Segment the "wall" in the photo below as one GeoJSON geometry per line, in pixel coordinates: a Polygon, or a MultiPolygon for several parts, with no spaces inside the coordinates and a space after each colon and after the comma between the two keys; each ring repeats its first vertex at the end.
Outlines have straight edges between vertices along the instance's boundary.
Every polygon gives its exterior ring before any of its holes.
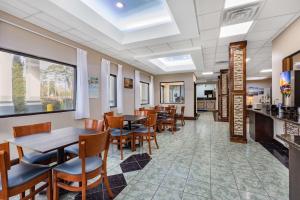
{"type": "MultiPolygon", "coordinates": [[[[279,86],[280,74],[282,71],[282,59],[300,50],[300,18],[299,18],[293,23],[277,37],[272,41],[272,97],[273,101],[276,100],[276,103],[281,102],[282,102],[282,95],[281,95],[279,86]]],[[[282,134],[283,132],[283,123],[278,120],[274,120],[274,130],[275,134],[282,134]]]]}
{"type": "MultiPolygon", "coordinates": [[[[169,82],[180,81],[184,81],[185,85],[185,100],[184,104],[177,104],[175,105],[180,106],[184,105],[185,107],[185,116],[190,117],[194,117],[194,74],[192,73],[184,73],[180,74],[160,75],[154,77],[154,91],[155,101],[155,105],[160,104],[160,82],[169,82]]],[[[167,104],[162,104],[165,105],[167,104]]]]}
{"type": "Polygon", "coordinates": [[[204,94],[205,90],[212,90],[216,92],[216,84],[197,84],[196,89],[196,96],[199,97],[205,98],[208,97],[204,94]]]}
{"type": "MultiPolygon", "coordinates": [[[[48,36],[58,41],[55,41],[22,29],[4,22],[0,21],[0,47],[26,53],[59,61],[76,65],[76,49],[57,42],[60,41],[85,50],[88,52],[87,57],[89,75],[98,76],[100,81],[100,67],[101,59],[105,58],[114,63],[118,63],[123,65],[123,76],[129,78],[134,78],[134,72],[135,68],[127,64],[72,41],[58,35],[45,30],[39,27],[0,11],[0,17],[15,24],[21,25],[21,26],[38,33],[48,36]]],[[[0,141],[6,138],[11,137],[12,127],[18,125],[28,124],[51,121],[54,129],[69,126],[81,127],[83,122],[74,120],[74,112],[63,112],[65,113],[45,114],[20,117],[0,118],[0,141]]],[[[133,113],[134,109],[134,89],[124,89],[124,113],[133,113]]],[[[98,99],[90,99],[90,106],[91,118],[102,118],[101,114],[100,98],[98,99]]],[[[150,74],[142,71],[141,74],[141,81],[150,82],[150,74]]],[[[116,69],[112,68],[112,73],[116,73],[116,69]]]]}
{"type": "Polygon", "coordinates": [[[272,86],[272,78],[267,78],[269,79],[257,80],[247,80],[246,85],[247,90],[250,87],[268,88],[271,88],[272,86]]]}

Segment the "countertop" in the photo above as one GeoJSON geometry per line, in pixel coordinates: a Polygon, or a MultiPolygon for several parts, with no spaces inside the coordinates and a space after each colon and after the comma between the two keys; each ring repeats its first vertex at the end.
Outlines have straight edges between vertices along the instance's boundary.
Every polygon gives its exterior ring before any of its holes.
{"type": "Polygon", "coordinates": [[[300,136],[288,134],[283,134],[281,135],[277,135],[278,139],[279,138],[285,142],[286,142],[290,145],[288,146],[293,146],[295,148],[300,151],[300,136]]]}
{"type": "Polygon", "coordinates": [[[258,113],[264,115],[268,117],[272,117],[270,118],[281,120],[286,122],[295,124],[300,126],[300,116],[296,115],[292,115],[288,113],[283,113],[280,115],[277,114],[279,113],[274,113],[270,111],[268,111],[265,109],[257,110],[249,108],[248,107],[247,111],[250,111],[258,113]]]}

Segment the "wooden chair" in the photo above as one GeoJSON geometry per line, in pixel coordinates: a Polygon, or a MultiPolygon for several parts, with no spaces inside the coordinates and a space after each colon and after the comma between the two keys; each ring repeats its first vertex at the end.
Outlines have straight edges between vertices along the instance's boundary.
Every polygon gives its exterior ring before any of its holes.
{"type": "Polygon", "coordinates": [[[170,109],[169,113],[168,111],[168,116],[164,119],[162,119],[162,122],[161,122],[164,128],[166,127],[170,127],[172,132],[172,134],[174,134],[174,130],[176,127],[176,121],[175,117],[176,113],[176,109],[170,109]]]}
{"type": "Polygon", "coordinates": [[[114,116],[114,112],[112,111],[110,112],[108,112],[104,113],[104,117],[103,115],[105,126],[105,130],[109,129],[108,128],[107,116],[114,116]]]}
{"type": "Polygon", "coordinates": [[[180,119],[181,121],[181,125],[184,126],[185,124],[184,116],[185,106],[181,106],[181,113],[179,114],[177,114],[176,118],[180,119]]]}
{"type": "MultiPolygon", "coordinates": [[[[19,146],[17,146],[18,154],[20,162],[22,160],[25,162],[35,164],[48,164],[52,162],[56,161],[57,155],[57,151],[52,151],[48,153],[43,154],[36,152],[24,153],[23,148],[19,146]]],[[[13,127],[13,135],[15,138],[25,136],[42,133],[47,133],[51,132],[51,122],[45,122],[47,123],[43,123],[28,125],[13,127]]]]}
{"type": "Polygon", "coordinates": [[[53,170],[53,178],[54,200],[58,200],[59,188],[74,192],[82,192],[82,200],[86,200],[86,194],[87,190],[96,187],[100,185],[103,180],[108,192],[110,199],[114,196],[110,188],[110,187],[107,175],[107,159],[109,147],[109,135],[107,131],[103,132],[100,132],[96,134],[82,135],[79,136],[79,157],[74,158],[60,165],[56,166],[53,170]],[[79,182],[78,186],[72,186],[65,183],[70,182],[79,182]],[[88,180],[96,178],[96,177],[101,176],[92,183],[88,185],[88,180]],[[103,159],[99,156],[104,153],[103,159]]]}
{"type": "Polygon", "coordinates": [[[157,114],[148,114],[146,122],[144,127],[142,127],[136,130],[134,130],[133,135],[133,141],[135,141],[138,136],[141,142],[146,141],[148,142],[149,153],[150,155],[152,154],[151,145],[151,140],[154,140],[156,144],[157,150],[159,147],[157,141],[156,134],[157,124],[156,126],[157,120],[157,114]]]}
{"type": "MultiPolygon", "coordinates": [[[[84,125],[85,123],[85,129],[99,132],[100,131],[104,131],[104,120],[86,119],[84,125]]],[[[74,145],[69,146],[65,148],[65,153],[71,158],[75,158],[73,157],[78,156],[79,152],[79,146],[78,144],[74,144],[74,145]]]]}
{"type": "Polygon", "coordinates": [[[20,194],[20,200],[30,199],[34,200],[35,195],[43,190],[47,187],[47,196],[48,200],[52,200],[52,181],[51,177],[52,177],[50,168],[47,166],[29,164],[24,162],[20,162],[20,163],[10,167],[10,162],[9,143],[2,143],[0,146],[0,168],[1,178],[0,185],[1,183],[0,199],[7,200],[11,197],[20,194]],[[46,182],[40,186],[36,190],[35,186],[42,182],[46,182]],[[25,195],[25,190],[30,190],[29,194],[25,195]]]}
{"type": "MultiPolygon", "coordinates": [[[[121,159],[122,161],[123,159],[123,144],[125,144],[128,139],[132,139],[132,135],[130,130],[126,130],[122,127],[124,127],[124,116],[106,116],[111,136],[111,142],[112,144],[116,144],[120,147],[121,159]]],[[[131,147],[133,150],[133,142],[131,142],[131,147]]]]}

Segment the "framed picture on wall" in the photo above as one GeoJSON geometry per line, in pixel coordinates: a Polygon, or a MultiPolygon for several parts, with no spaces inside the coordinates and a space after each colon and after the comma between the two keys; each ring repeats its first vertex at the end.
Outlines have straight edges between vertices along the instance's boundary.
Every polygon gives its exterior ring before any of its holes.
{"type": "Polygon", "coordinates": [[[128,78],[124,78],[124,88],[132,89],[133,87],[133,79],[128,78]]]}

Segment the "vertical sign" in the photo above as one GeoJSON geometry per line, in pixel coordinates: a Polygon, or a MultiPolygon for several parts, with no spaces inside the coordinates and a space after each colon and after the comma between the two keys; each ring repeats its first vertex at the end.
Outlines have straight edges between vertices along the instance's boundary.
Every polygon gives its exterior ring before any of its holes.
{"type": "Polygon", "coordinates": [[[248,42],[244,41],[239,42],[231,43],[229,49],[229,61],[230,59],[229,68],[229,77],[230,83],[229,92],[230,96],[229,101],[230,115],[229,113],[230,133],[230,140],[234,142],[238,142],[245,143],[247,142],[246,131],[246,48],[248,42]]]}

